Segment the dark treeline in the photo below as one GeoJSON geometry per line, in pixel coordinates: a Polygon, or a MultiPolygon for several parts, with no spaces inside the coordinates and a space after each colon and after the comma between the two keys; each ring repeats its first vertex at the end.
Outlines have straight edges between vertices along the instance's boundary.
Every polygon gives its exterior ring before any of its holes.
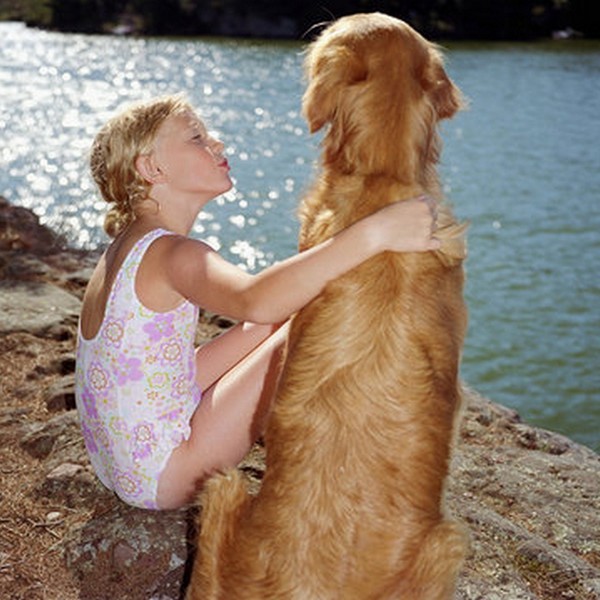
{"type": "Polygon", "coordinates": [[[0,0],[0,19],[18,19],[34,26],[73,32],[96,33],[109,32],[154,35],[223,35],[253,37],[307,39],[317,30],[314,26],[349,13],[380,11],[405,19],[425,35],[433,39],[488,40],[528,40],[552,37],[577,37],[600,38],[600,0],[323,0],[316,2],[301,0],[150,0],[0,0]]]}

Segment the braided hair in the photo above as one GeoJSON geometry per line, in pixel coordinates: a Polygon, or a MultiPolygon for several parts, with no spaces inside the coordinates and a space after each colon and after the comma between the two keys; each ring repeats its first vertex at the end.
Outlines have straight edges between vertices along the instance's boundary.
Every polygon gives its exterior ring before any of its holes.
{"type": "Polygon", "coordinates": [[[181,95],[169,96],[133,106],[109,120],[100,130],[96,136],[92,145],[90,155],[90,167],[92,176],[103,199],[110,205],[104,221],[104,229],[108,235],[114,238],[134,220],[138,205],[147,199],[151,185],[136,169],[136,159],[140,156],[151,152],[159,128],[168,117],[192,110],[188,102],[181,95]]]}

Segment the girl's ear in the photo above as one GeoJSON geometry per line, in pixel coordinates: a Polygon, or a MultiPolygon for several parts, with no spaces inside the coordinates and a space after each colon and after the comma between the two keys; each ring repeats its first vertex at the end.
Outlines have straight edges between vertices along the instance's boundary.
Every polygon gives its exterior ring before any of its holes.
{"type": "Polygon", "coordinates": [[[152,154],[144,154],[138,156],[135,160],[135,167],[139,174],[147,181],[152,184],[160,183],[164,181],[164,177],[162,172],[155,162],[152,154]]]}

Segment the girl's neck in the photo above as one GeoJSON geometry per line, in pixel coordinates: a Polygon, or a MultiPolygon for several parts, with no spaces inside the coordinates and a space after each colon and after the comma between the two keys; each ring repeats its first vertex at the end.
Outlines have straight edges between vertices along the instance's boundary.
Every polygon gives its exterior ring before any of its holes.
{"type": "Polygon", "coordinates": [[[179,202],[174,198],[170,198],[166,200],[161,200],[150,198],[138,208],[136,220],[140,226],[147,230],[159,228],[165,229],[185,236],[189,235],[201,209],[206,202],[202,203],[196,200],[186,199],[179,202]]]}

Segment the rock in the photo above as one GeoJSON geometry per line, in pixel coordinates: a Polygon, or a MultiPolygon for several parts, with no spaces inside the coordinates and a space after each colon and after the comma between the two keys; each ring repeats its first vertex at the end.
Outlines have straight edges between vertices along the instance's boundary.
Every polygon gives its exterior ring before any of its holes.
{"type": "Polygon", "coordinates": [[[49,330],[62,324],[66,321],[77,321],[81,305],[80,300],[71,294],[53,285],[41,282],[11,281],[0,281],[0,333],[4,334],[22,331],[26,331],[38,335],[42,335],[49,330]]]}
{"type": "Polygon", "coordinates": [[[61,521],[62,517],[61,513],[57,511],[50,511],[46,516],[46,523],[49,524],[55,524],[61,521]]]}
{"type": "Polygon", "coordinates": [[[63,544],[67,566],[79,581],[81,597],[87,600],[104,600],[108,598],[118,598],[124,600],[146,600],[150,598],[173,599],[180,598],[187,562],[189,558],[188,536],[194,516],[190,511],[174,511],[154,512],[135,509],[121,504],[111,511],[91,521],[81,529],[69,533],[63,544]]]}
{"type": "MultiPolygon", "coordinates": [[[[150,598],[164,600],[179,600],[188,580],[195,548],[196,532],[195,526],[199,507],[176,511],[148,511],[130,507],[117,500],[112,508],[97,518],[90,519],[84,526],[69,533],[62,545],[67,566],[78,581],[82,596],[86,600],[103,600],[112,596],[129,600],[146,600],[150,598]]],[[[240,466],[249,481],[251,490],[257,491],[264,469],[264,449],[257,443],[240,466]]],[[[80,472],[73,468],[73,475],[80,472]]]]}
{"type": "Polygon", "coordinates": [[[600,598],[600,589],[598,585],[600,570],[595,568],[572,552],[553,546],[541,537],[515,524],[494,512],[483,507],[471,507],[472,511],[462,510],[462,515],[471,530],[474,540],[474,555],[479,563],[476,577],[468,567],[462,574],[458,589],[457,600],[499,598],[510,600],[514,598],[542,599],[559,598],[595,599],[600,598]]]}
{"type": "Polygon", "coordinates": [[[75,378],[74,373],[61,378],[51,385],[46,394],[45,402],[47,407],[50,412],[54,412],[75,409],[75,378]]]}
{"type": "Polygon", "coordinates": [[[99,495],[100,485],[95,476],[90,469],[79,464],[69,463],[63,463],[51,470],[41,484],[35,488],[38,496],[48,499],[57,499],[65,506],[72,509],[79,506],[83,503],[92,500],[99,495]]]}
{"type": "Polygon", "coordinates": [[[468,406],[462,428],[462,436],[455,453],[449,486],[449,504],[452,512],[468,525],[473,541],[472,554],[461,577],[458,599],[495,598],[510,600],[514,598],[548,599],[573,597],[579,600],[592,600],[600,598],[597,581],[600,576],[600,539],[598,535],[600,508],[600,457],[592,451],[556,434],[535,428],[521,422],[516,413],[493,403],[470,390],[466,390],[468,406]]]}
{"type": "Polygon", "coordinates": [[[55,449],[59,451],[61,443],[67,446],[71,440],[76,439],[81,435],[80,430],[79,423],[76,411],[69,411],[52,418],[48,421],[43,423],[35,423],[29,426],[29,430],[23,437],[20,443],[21,447],[31,456],[38,459],[46,459],[55,449]]]}
{"type": "Polygon", "coordinates": [[[21,438],[24,432],[27,431],[27,424],[26,419],[31,412],[31,408],[27,407],[11,409],[4,409],[0,410],[0,446],[5,445],[16,437],[21,438]]]}
{"type": "Polygon", "coordinates": [[[62,239],[47,228],[41,225],[33,212],[25,208],[12,206],[6,199],[0,196],[0,250],[26,250],[32,252],[40,251],[47,252],[62,245],[62,239]]]}
{"type": "Polygon", "coordinates": [[[71,352],[61,356],[59,360],[54,363],[55,371],[61,375],[67,375],[71,374],[75,372],[76,362],[76,357],[75,352],[71,352]]]}

